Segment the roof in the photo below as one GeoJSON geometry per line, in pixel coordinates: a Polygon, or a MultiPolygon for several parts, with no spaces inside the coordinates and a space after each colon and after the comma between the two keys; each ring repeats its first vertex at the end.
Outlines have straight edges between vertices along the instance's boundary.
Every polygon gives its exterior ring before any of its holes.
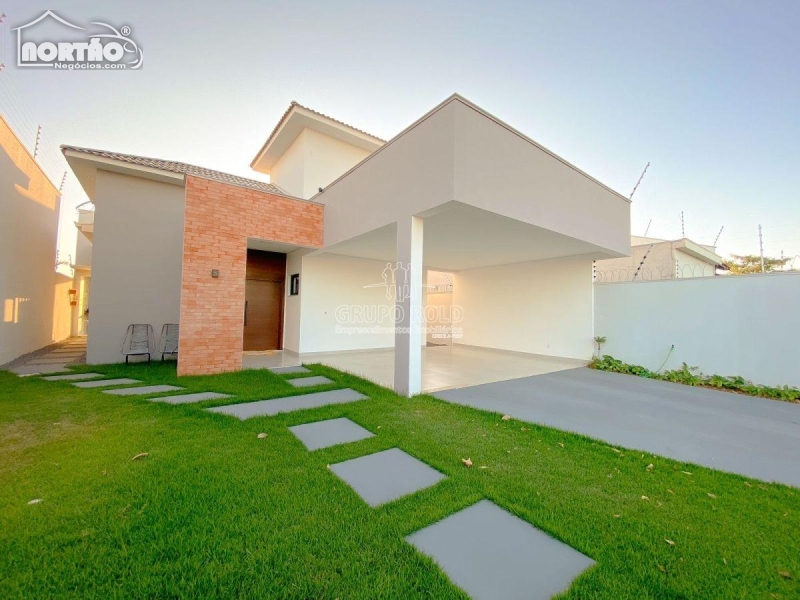
{"type": "Polygon", "coordinates": [[[290,196],[276,185],[246,178],[231,174],[181,162],[165,160],[134,155],[67,145],[61,145],[62,152],[72,151],[102,158],[123,162],[134,165],[186,175],[190,175],[277,195],[290,196]]]}
{"type": "Polygon", "coordinates": [[[256,165],[270,146],[275,140],[293,113],[300,109],[344,128],[362,136],[370,138],[381,145],[386,144],[385,140],[330,116],[305,106],[293,100],[289,106],[273,129],[269,136],[257,153],[255,157],[250,164],[251,168],[256,168],[256,165]]]}

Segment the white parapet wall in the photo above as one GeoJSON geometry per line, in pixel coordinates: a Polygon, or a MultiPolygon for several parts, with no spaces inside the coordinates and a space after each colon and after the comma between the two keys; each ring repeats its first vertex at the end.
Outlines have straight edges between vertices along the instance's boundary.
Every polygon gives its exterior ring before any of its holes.
{"type": "Polygon", "coordinates": [[[800,341],[800,273],[775,273],[744,276],[730,276],[660,281],[595,284],[595,334],[608,337],[602,352],[629,363],[638,364],[655,371],[663,364],[673,343],[675,347],[663,369],[679,368],[683,362],[698,367],[703,374],[739,375],[758,384],[800,386],[800,341]]]}

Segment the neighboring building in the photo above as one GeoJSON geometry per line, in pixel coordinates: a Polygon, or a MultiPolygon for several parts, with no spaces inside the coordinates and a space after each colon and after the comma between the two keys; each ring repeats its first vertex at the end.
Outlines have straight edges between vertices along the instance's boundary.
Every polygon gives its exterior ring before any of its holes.
{"type": "Polygon", "coordinates": [[[596,282],[641,281],[715,276],[719,270],[726,270],[721,256],[717,255],[715,247],[696,243],[686,238],[675,240],[667,240],[637,236],[631,236],[631,251],[628,257],[597,261],[595,268],[596,282]]]}
{"type": "Polygon", "coordinates": [[[60,201],[59,190],[49,179],[4,118],[0,115],[0,299],[2,315],[0,322],[0,364],[4,364],[22,355],[68,337],[70,333],[70,279],[56,273],[56,250],[60,201]]]}
{"type": "Polygon", "coordinates": [[[420,391],[424,322],[420,319],[426,299],[422,285],[430,268],[452,282],[451,297],[440,301],[461,307],[458,344],[587,360],[593,351],[592,261],[622,257],[630,253],[630,203],[627,199],[458,95],[454,95],[387,142],[293,102],[251,164],[254,170],[271,176],[268,184],[181,163],[63,145],[64,154],[95,207],[92,226],[91,313],[88,346],[88,363],[121,362],[121,343],[128,324],[150,323],[157,333],[166,323],[180,323],[179,375],[225,372],[243,368],[243,351],[281,350],[297,354],[393,350],[394,389],[406,395],[420,391]]]}

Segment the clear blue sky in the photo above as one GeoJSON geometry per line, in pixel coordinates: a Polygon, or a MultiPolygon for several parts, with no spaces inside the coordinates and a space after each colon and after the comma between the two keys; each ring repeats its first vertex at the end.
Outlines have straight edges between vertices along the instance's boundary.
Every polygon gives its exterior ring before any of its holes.
{"type": "MultiPolygon", "coordinates": [[[[632,231],[641,235],[651,218],[650,236],[680,238],[680,211],[685,211],[687,237],[710,244],[723,224],[720,252],[758,252],[757,224],[763,225],[767,253],[800,255],[800,1],[709,1],[505,2],[367,1],[356,2],[184,1],[58,1],[0,0],[11,27],[26,23],[48,8],[74,23],[98,20],[129,26],[145,54],[144,68],[136,72],[61,72],[12,69],[19,87],[51,139],[67,143],[180,160],[251,176],[248,164],[292,99],[384,138],[390,138],[455,90],[627,196],[647,161],[653,163],[634,199],[632,231]]],[[[13,55],[12,38],[6,34],[6,56],[13,55]]]]}

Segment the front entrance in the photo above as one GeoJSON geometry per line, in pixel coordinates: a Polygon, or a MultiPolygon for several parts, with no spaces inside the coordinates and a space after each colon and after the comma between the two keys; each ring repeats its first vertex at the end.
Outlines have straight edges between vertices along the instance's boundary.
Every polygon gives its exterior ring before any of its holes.
{"type": "Polygon", "coordinates": [[[243,334],[243,350],[250,351],[274,350],[282,348],[282,335],[286,255],[277,253],[253,250],[248,250],[247,259],[243,334]]]}

